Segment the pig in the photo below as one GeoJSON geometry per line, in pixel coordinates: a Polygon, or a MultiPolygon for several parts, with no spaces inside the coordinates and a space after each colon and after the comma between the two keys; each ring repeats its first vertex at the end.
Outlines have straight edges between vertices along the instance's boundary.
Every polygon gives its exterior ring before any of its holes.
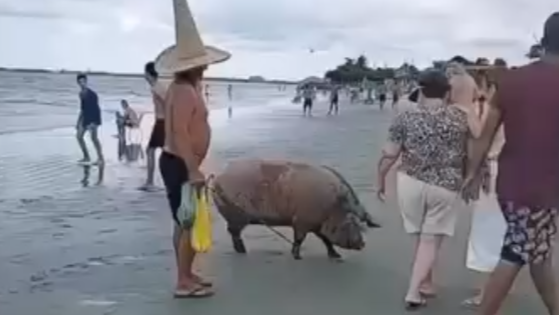
{"type": "Polygon", "coordinates": [[[246,248],[241,234],[246,225],[265,225],[271,227],[293,227],[293,239],[291,253],[294,259],[301,259],[301,246],[308,233],[312,233],[320,239],[326,247],[328,256],[334,259],[341,259],[341,255],[336,251],[335,246],[345,249],[362,250],[365,246],[363,234],[364,229],[380,227],[367,212],[349,183],[334,168],[287,161],[261,160],[237,160],[229,163],[221,173],[214,177],[213,182],[212,196],[218,211],[226,221],[228,231],[232,239],[234,249],[237,253],[246,254],[246,248]]]}

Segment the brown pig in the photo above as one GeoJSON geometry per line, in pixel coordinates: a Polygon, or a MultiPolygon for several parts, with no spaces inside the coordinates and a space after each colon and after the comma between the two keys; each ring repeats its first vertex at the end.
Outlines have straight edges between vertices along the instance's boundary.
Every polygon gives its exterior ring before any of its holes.
{"type": "Polygon", "coordinates": [[[239,160],[229,163],[221,174],[214,178],[212,194],[216,207],[227,223],[235,251],[239,253],[246,253],[246,249],[240,233],[247,225],[286,226],[293,227],[294,235],[292,254],[295,259],[301,259],[300,246],[309,232],[314,234],[325,244],[330,258],[342,258],[333,245],[346,249],[361,250],[365,247],[363,233],[364,227],[380,227],[366,211],[352,188],[344,178],[332,168],[285,161],[257,160],[239,160]]]}

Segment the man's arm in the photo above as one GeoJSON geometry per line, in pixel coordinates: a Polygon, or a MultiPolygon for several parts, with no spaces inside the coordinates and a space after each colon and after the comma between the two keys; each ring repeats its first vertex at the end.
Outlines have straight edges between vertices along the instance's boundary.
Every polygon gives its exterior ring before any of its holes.
{"type": "Polygon", "coordinates": [[[479,170],[483,161],[487,155],[495,136],[502,121],[502,114],[499,103],[500,99],[498,96],[499,92],[497,92],[489,103],[486,109],[487,111],[484,124],[479,138],[470,140],[468,147],[468,161],[466,169],[466,178],[471,180],[475,177],[479,170]]]}

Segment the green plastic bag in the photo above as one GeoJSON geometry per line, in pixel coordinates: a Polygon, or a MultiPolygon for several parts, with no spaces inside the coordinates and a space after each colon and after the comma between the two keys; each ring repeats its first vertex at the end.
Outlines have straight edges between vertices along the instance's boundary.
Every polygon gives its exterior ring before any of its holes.
{"type": "Polygon", "coordinates": [[[192,187],[189,183],[182,184],[181,195],[181,203],[178,209],[177,214],[177,218],[181,227],[188,229],[192,228],[195,220],[196,212],[196,205],[197,201],[196,194],[196,189],[192,187]]]}

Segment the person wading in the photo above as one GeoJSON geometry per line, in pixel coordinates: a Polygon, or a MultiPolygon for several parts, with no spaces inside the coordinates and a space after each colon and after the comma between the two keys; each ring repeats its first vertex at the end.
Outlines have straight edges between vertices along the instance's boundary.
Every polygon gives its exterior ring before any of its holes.
{"type": "Polygon", "coordinates": [[[155,158],[156,150],[163,147],[165,139],[165,104],[166,88],[159,80],[159,75],[155,68],[155,64],[153,62],[149,62],[145,65],[144,74],[146,80],[150,86],[154,107],[155,121],[146,152],[147,160],[147,177],[146,182],[140,189],[148,191],[151,191],[155,189],[154,182],[155,158]]]}
{"type": "Polygon", "coordinates": [[[99,165],[104,163],[104,157],[101,143],[98,136],[98,128],[102,125],[101,110],[97,93],[88,87],[88,77],[84,74],[78,74],[76,79],[80,89],[79,97],[81,106],[76,127],[77,131],[77,141],[84,157],[78,163],[99,165]],[[90,133],[91,140],[94,146],[98,158],[96,162],[92,163],[84,138],[86,132],[90,133]]]}

